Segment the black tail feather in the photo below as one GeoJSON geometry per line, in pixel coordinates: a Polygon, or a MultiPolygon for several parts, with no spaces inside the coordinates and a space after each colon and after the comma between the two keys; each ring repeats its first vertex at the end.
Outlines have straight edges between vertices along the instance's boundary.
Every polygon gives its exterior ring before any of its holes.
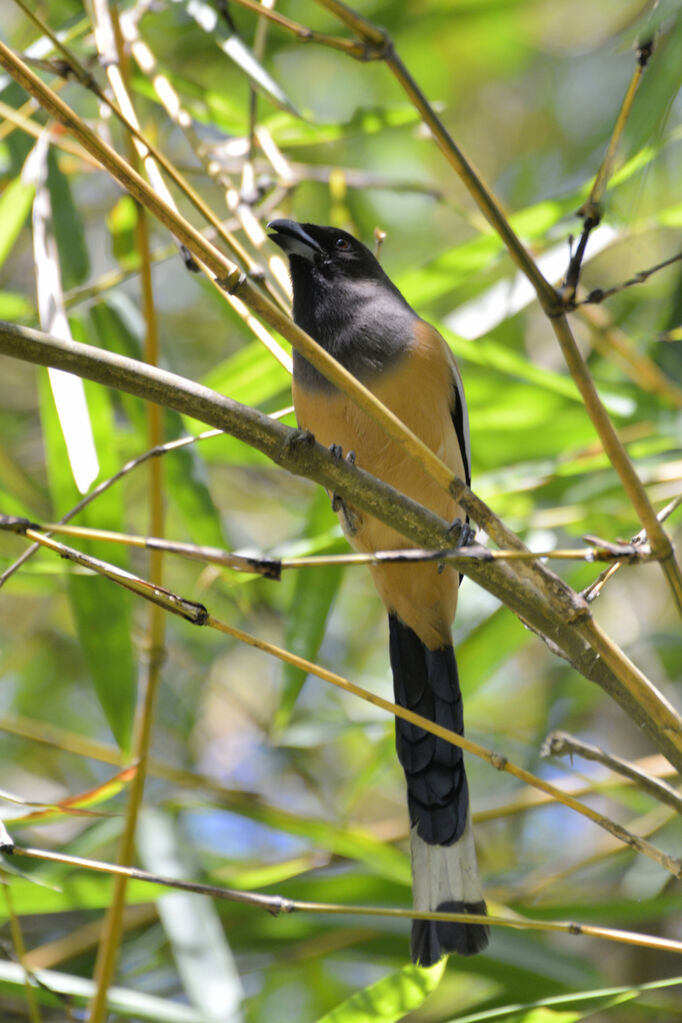
{"type": "MultiPolygon", "coordinates": [[[[411,955],[414,962],[425,967],[434,965],[446,952],[467,956],[478,954],[487,947],[489,938],[489,928],[481,924],[472,924],[427,920],[415,920],[412,927],[411,942],[411,955]]],[[[482,900],[475,903],[449,901],[439,904],[438,912],[469,913],[486,916],[486,903],[482,900]]]]}
{"type": "MultiPolygon", "coordinates": [[[[469,802],[468,790],[461,749],[399,718],[396,722],[396,745],[398,756],[406,776],[409,813],[411,824],[416,826],[421,837],[430,844],[449,845],[459,839],[465,827],[469,802]]],[[[399,704],[458,734],[463,734],[462,701],[454,652],[451,645],[437,650],[429,650],[414,632],[394,615],[389,615],[390,657],[393,674],[396,700],[399,704]]]]}
{"type": "MultiPolygon", "coordinates": [[[[416,909],[485,915],[486,907],[481,895],[470,823],[468,788],[461,749],[397,717],[396,722],[396,749],[405,773],[412,838],[413,874],[416,909]]],[[[454,651],[451,644],[435,651],[428,649],[414,632],[392,613],[389,617],[391,662],[397,703],[459,734],[463,734],[462,700],[454,651]]],[[[414,920],[412,928],[411,952],[413,961],[424,966],[434,965],[444,954],[474,955],[488,945],[489,929],[481,924],[414,920]]]]}

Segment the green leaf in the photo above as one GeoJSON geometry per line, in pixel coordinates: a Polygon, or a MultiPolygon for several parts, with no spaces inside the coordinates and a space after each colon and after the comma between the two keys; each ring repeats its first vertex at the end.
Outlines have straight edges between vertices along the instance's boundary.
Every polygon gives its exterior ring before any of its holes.
{"type": "Polygon", "coordinates": [[[632,987],[617,987],[573,992],[549,997],[522,1005],[509,1005],[457,1017],[456,1023],[572,1023],[590,1016],[599,1009],[605,1009],[637,999],[643,993],[682,985],[682,977],[679,976],[632,987]]]}
{"type": "Polygon", "coordinates": [[[241,348],[234,354],[212,369],[201,381],[204,385],[245,405],[258,406],[289,390],[291,385],[291,376],[287,371],[267,350],[260,342],[255,341],[241,348]]]}
{"type": "Polygon", "coordinates": [[[297,120],[282,112],[273,115],[263,122],[280,146],[296,146],[317,145],[340,140],[348,137],[377,134],[391,128],[410,127],[419,124],[420,118],[414,108],[408,105],[400,105],[393,107],[359,107],[350,120],[341,123],[327,124],[311,124],[301,120],[297,120]]]}
{"type": "MultiPolygon", "coordinates": [[[[160,919],[173,950],[173,954],[184,989],[190,1002],[213,1019],[214,1023],[229,1023],[239,1016],[244,993],[225,931],[213,901],[200,895],[184,891],[173,891],[159,898],[156,904],[160,919]]],[[[137,841],[145,869],[167,876],[188,877],[196,876],[197,864],[186,843],[176,831],[172,819],[158,811],[146,810],[141,816],[138,824],[137,841]]]]}
{"type": "MultiPolygon", "coordinates": [[[[86,792],[64,798],[55,804],[44,805],[42,809],[12,819],[4,818],[5,823],[10,823],[18,827],[22,826],[58,822],[63,822],[65,818],[76,815],[81,811],[90,811],[94,807],[118,794],[132,779],[136,775],[137,767],[132,767],[123,770],[100,785],[86,792]]],[[[8,793],[0,792],[1,798],[11,798],[11,801],[25,805],[34,806],[39,804],[9,797],[8,793]]]]}
{"type": "MultiPolygon", "coordinates": [[[[137,1019],[161,1023],[215,1023],[215,1017],[179,1003],[127,988],[112,986],[107,993],[107,1006],[110,1012],[125,1020],[137,1019]]],[[[55,1008],[61,1015],[64,1005],[63,999],[85,1006],[92,1000],[96,989],[94,981],[78,976],[52,970],[39,969],[33,972],[40,985],[32,987],[34,996],[41,1004],[55,1008]]],[[[0,988],[15,997],[21,998],[26,985],[26,973],[20,964],[0,960],[0,988]]]]}
{"type": "Polygon", "coordinates": [[[638,152],[650,138],[660,132],[674,100],[682,86],[682,15],[678,11],[677,16],[667,34],[661,36],[656,39],[653,53],[645,70],[641,85],[636,96],[631,115],[625,129],[625,141],[630,154],[638,152]]]}
{"type": "MultiPolygon", "coordinates": [[[[197,445],[178,449],[164,456],[164,480],[170,499],[179,511],[184,525],[194,543],[223,547],[225,542],[219,514],[208,487],[202,458],[197,445]]],[[[140,358],[141,338],[134,317],[126,315],[127,303],[99,302],[88,312],[92,328],[89,338],[95,338],[101,347],[135,358],[140,358]]],[[[146,408],[144,403],[136,399],[119,396],[131,420],[137,428],[139,440],[138,454],[143,454],[146,447],[146,408]]],[[[187,434],[182,417],[170,410],[164,410],[164,434],[168,441],[187,434]]]]}
{"type": "Polygon", "coordinates": [[[20,177],[16,177],[9,183],[0,196],[0,267],[4,264],[18,237],[30,212],[35,194],[35,186],[25,184],[20,177]]]}
{"type": "MultiPolygon", "coordinates": [[[[104,578],[68,572],[68,588],[78,636],[93,684],[116,741],[124,752],[129,751],[136,698],[136,688],[131,639],[131,596],[104,578]]],[[[46,373],[40,370],[40,403],[43,434],[52,495],[57,516],[61,516],[77,502],[80,496],[74,486],[63,439],[46,373]]],[[[103,479],[118,469],[115,451],[110,443],[115,430],[107,389],[86,383],[85,391],[103,479]]],[[[112,487],[79,515],[80,524],[119,531],[123,530],[123,504],[121,491],[112,487]]],[[[102,554],[95,544],[79,543],[79,548],[87,553],[102,554]]],[[[125,556],[119,555],[118,564],[125,563],[125,556]]]]}
{"type": "Polygon", "coordinates": [[[188,5],[187,12],[203,30],[209,33],[219,47],[245,74],[252,84],[264,95],[278,106],[296,116],[300,116],[294,106],[280,87],[257,59],[250,49],[217,13],[214,8],[200,0],[193,0],[192,4],[188,5]]]}
{"type": "Polygon", "coordinates": [[[410,965],[358,992],[319,1019],[316,1023],[380,1023],[391,1023],[402,1019],[409,1013],[419,1008],[430,994],[438,987],[445,971],[447,960],[445,958],[430,968],[422,968],[414,965],[410,965]]]}
{"type": "Polygon", "coordinates": [[[4,291],[0,291],[0,318],[14,322],[20,321],[27,322],[31,320],[35,317],[35,306],[24,296],[14,292],[4,291]]]}
{"type": "MultiPolygon", "coordinates": [[[[315,568],[300,569],[297,573],[287,621],[284,647],[292,653],[311,661],[316,659],[325,631],[328,617],[338,592],[343,574],[343,565],[332,565],[315,568]]],[[[280,701],[273,724],[276,733],[287,726],[296,701],[308,674],[302,669],[286,663],[282,670],[283,685],[280,701]]],[[[304,530],[305,536],[315,535],[329,520],[329,499],[325,492],[320,490],[313,499],[304,530]]],[[[346,549],[346,543],[340,540],[330,546],[330,551],[346,549]]]]}
{"type": "Polygon", "coordinates": [[[106,220],[111,236],[114,257],[125,270],[133,270],[139,268],[140,260],[136,237],[136,229],[137,213],[134,200],[128,194],[120,197],[108,214],[106,220]]]}
{"type": "Polygon", "coordinates": [[[58,249],[60,270],[63,289],[68,290],[84,282],[90,271],[90,264],[83,226],[82,215],[75,205],[69,180],[61,171],[53,148],[48,149],[48,165],[47,186],[50,193],[52,212],[52,224],[58,249]]]}

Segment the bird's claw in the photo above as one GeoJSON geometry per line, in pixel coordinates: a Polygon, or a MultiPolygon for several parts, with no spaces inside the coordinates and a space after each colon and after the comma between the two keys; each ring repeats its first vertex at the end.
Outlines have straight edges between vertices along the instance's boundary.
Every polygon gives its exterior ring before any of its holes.
{"type": "MultiPolygon", "coordinates": [[[[339,460],[343,459],[343,450],[341,446],[333,442],[329,447],[330,454],[335,458],[339,460]]],[[[345,460],[351,465],[355,465],[356,461],[356,456],[355,452],[350,450],[345,457],[345,460]]]]}
{"type": "MultiPolygon", "coordinates": [[[[469,524],[468,519],[464,520],[456,518],[451,524],[447,532],[448,537],[452,534],[457,534],[456,539],[456,547],[460,548],[471,545],[475,540],[475,531],[469,524]]],[[[438,575],[444,571],[445,565],[444,561],[438,564],[438,575]]],[[[462,577],[460,572],[460,583],[462,577]]]]}
{"type": "MultiPolygon", "coordinates": [[[[338,514],[342,515],[345,523],[345,531],[351,535],[357,532],[358,525],[358,521],[357,517],[354,513],[346,504],[343,498],[336,493],[332,493],[331,498],[331,506],[333,511],[338,514]]],[[[329,450],[333,457],[339,460],[343,458],[343,451],[341,446],[337,444],[331,444],[329,450]]],[[[354,465],[356,461],[356,456],[354,451],[349,451],[345,457],[345,459],[350,465],[354,465]]]]}
{"type": "Polygon", "coordinates": [[[464,547],[474,543],[476,532],[469,524],[468,520],[463,520],[457,517],[451,524],[447,532],[448,537],[452,534],[457,534],[457,538],[456,547],[464,547]]]}

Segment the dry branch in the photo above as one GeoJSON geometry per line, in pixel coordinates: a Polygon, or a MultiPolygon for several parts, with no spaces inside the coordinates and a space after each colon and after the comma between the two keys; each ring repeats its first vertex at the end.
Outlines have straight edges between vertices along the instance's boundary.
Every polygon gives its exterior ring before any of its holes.
{"type": "Polygon", "coordinates": [[[599,763],[630,780],[641,789],[661,802],[673,808],[678,814],[682,814],[682,795],[666,782],[650,775],[640,769],[633,764],[560,730],[547,735],[541,750],[541,756],[548,757],[572,756],[576,755],[588,760],[599,763]]]}

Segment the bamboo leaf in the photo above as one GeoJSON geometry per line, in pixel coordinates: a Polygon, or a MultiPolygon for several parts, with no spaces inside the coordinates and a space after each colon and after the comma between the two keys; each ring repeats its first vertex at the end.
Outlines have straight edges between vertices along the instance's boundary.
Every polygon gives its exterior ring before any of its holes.
{"type": "MultiPolygon", "coordinates": [[[[107,994],[107,1004],[109,1011],[124,1020],[138,1019],[158,1023],[214,1023],[212,1018],[197,1010],[144,992],[112,985],[107,994]]],[[[74,1000],[77,1005],[85,1005],[91,1001],[96,989],[94,981],[79,976],[51,970],[39,969],[32,974],[39,983],[33,989],[36,999],[42,1004],[63,1011],[64,999],[74,1000]]],[[[21,993],[26,981],[25,971],[20,964],[0,960],[0,989],[15,997],[21,993]]]]}
{"type": "Polygon", "coordinates": [[[299,116],[294,106],[280,87],[257,59],[250,49],[218,14],[214,8],[200,0],[187,0],[186,9],[188,14],[202,30],[210,34],[223,52],[243,71],[254,86],[264,95],[278,106],[294,115],[299,116]]]}
{"type": "Polygon", "coordinates": [[[31,210],[35,194],[35,185],[24,183],[21,177],[16,177],[9,183],[0,196],[0,267],[4,264],[14,246],[31,210]]]}
{"type": "MultiPolygon", "coordinates": [[[[158,912],[171,945],[182,982],[190,1002],[214,1023],[232,1023],[241,1016],[240,1007],[244,994],[232,953],[216,908],[207,898],[187,892],[175,891],[164,895],[157,902],[158,912]]],[[[170,819],[159,812],[148,811],[142,814],[138,827],[138,841],[146,868],[168,876],[191,876],[196,865],[176,835],[170,819]]]]}
{"type": "MultiPolygon", "coordinates": [[[[315,661],[325,632],[327,621],[343,576],[343,566],[332,565],[298,572],[291,598],[285,637],[285,646],[287,650],[308,660],[315,661]]],[[[287,663],[282,669],[283,687],[272,727],[276,733],[285,728],[289,722],[295,703],[307,676],[303,670],[287,663]]],[[[329,497],[320,490],[313,499],[304,531],[305,536],[314,536],[323,529],[329,518],[329,497]]],[[[346,542],[340,541],[330,546],[329,551],[346,549],[346,542]]]]}
{"type": "Polygon", "coordinates": [[[47,186],[50,192],[54,232],[59,254],[59,263],[63,288],[68,290],[82,283],[87,277],[90,271],[90,263],[83,226],[82,217],[75,204],[69,179],[61,170],[53,148],[49,148],[48,163],[47,186]]]}
{"type": "MultiPolygon", "coordinates": [[[[114,797],[130,782],[136,773],[138,767],[129,767],[118,773],[100,785],[91,789],[86,792],[64,798],[56,803],[22,816],[9,819],[5,818],[5,823],[18,826],[53,823],[61,821],[71,816],[77,816],[114,797]]],[[[6,798],[6,794],[0,791],[0,798],[6,798]]],[[[21,801],[25,805],[40,805],[21,801]]],[[[12,797],[13,802],[18,801],[12,797]]]]}
{"type": "MultiPolygon", "coordinates": [[[[129,750],[136,697],[136,690],[131,639],[131,595],[102,578],[69,572],[67,578],[76,629],[92,681],[114,737],[123,751],[129,750]]],[[[79,497],[72,480],[63,439],[46,376],[40,375],[40,404],[45,448],[50,477],[50,488],[58,516],[73,506],[79,497]]],[[[102,468],[104,476],[112,474],[119,467],[111,444],[114,428],[109,396],[104,388],[89,385],[86,389],[94,433],[102,453],[102,468]]],[[[123,530],[123,503],[121,493],[112,488],[80,515],[82,525],[119,530],[123,530]]],[[[82,544],[81,549],[88,553],[98,553],[97,545],[82,544]]],[[[125,564],[125,555],[119,555],[119,563],[125,564]]]]}
{"type": "Polygon", "coordinates": [[[409,1013],[419,1008],[440,983],[444,974],[447,960],[444,958],[432,967],[426,968],[410,965],[358,992],[319,1019],[317,1023],[391,1023],[402,1019],[409,1013]]]}

